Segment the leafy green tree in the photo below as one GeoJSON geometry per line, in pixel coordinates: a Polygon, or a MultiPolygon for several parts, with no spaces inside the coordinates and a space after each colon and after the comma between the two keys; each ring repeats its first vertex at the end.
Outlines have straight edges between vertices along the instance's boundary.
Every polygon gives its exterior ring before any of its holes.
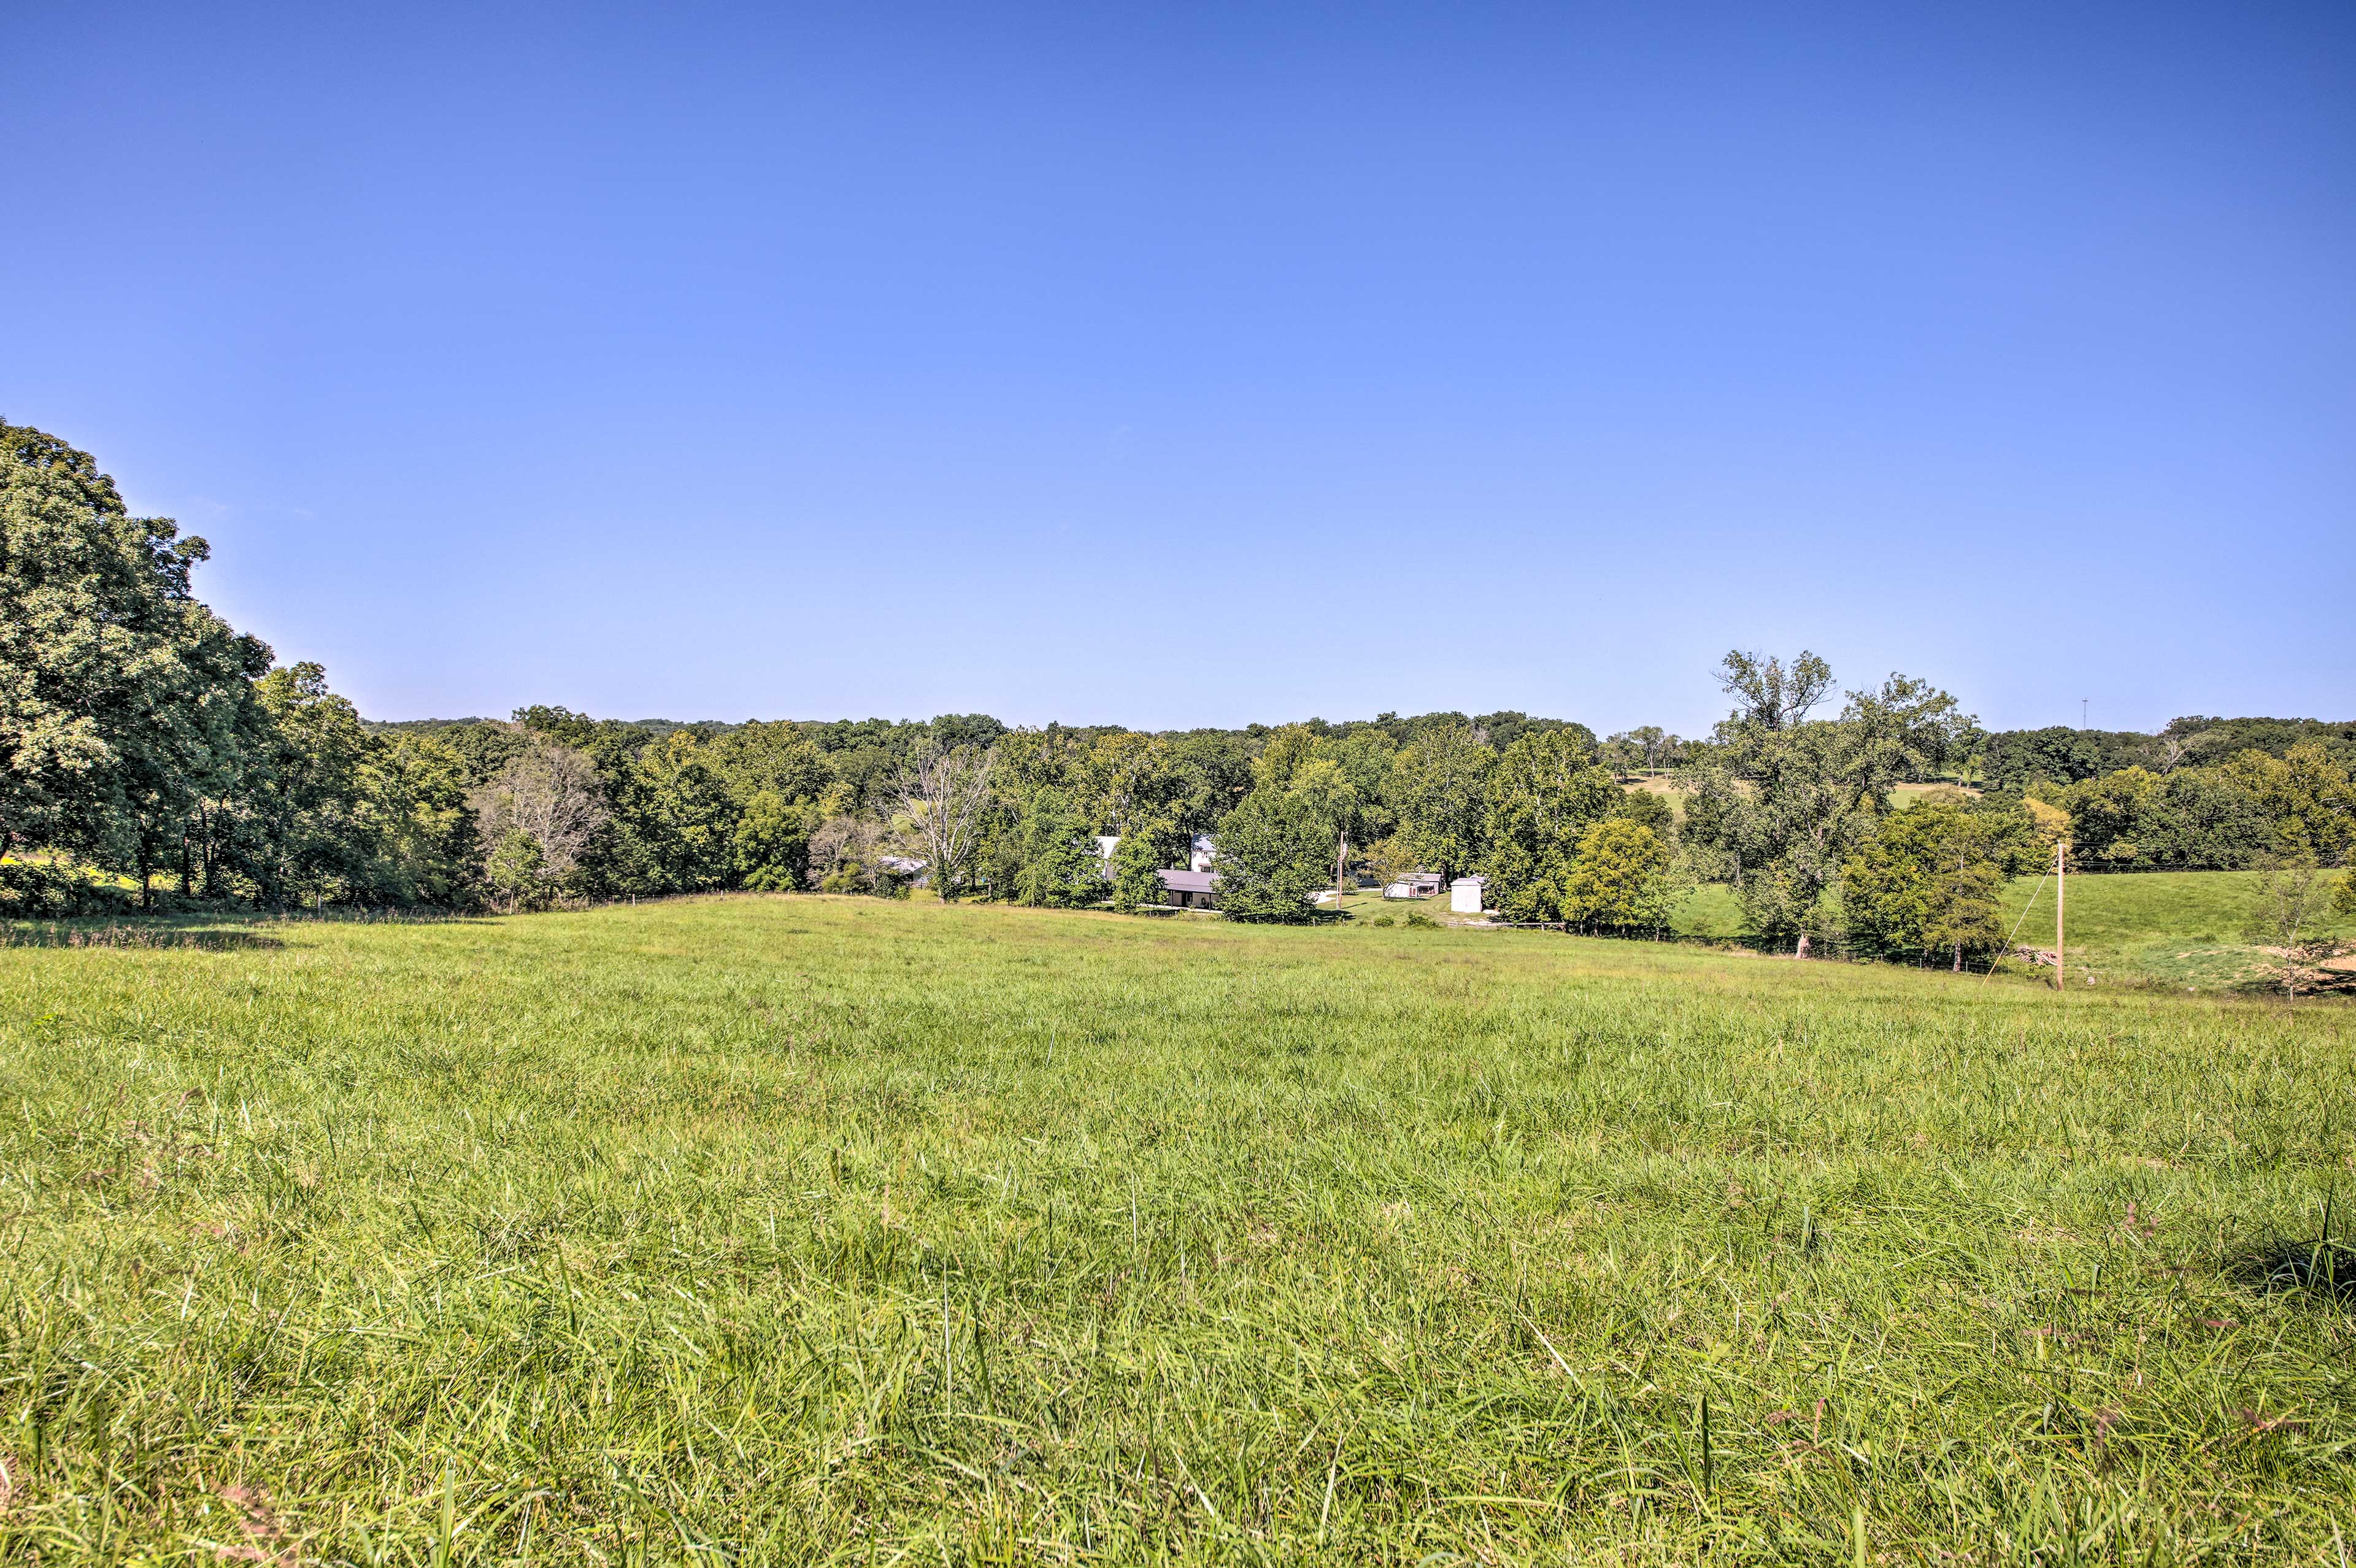
{"type": "Polygon", "coordinates": [[[731,797],[742,804],[765,792],[788,802],[818,799],[835,780],[826,756],[797,723],[753,720],[711,741],[704,752],[709,764],[722,777],[731,797]]]}
{"type": "Polygon", "coordinates": [[[1946,956],[1959,972],[1972,957],[1991,957],[2001,950],[2005,936],[1997,901],[2004,878],[2027,869],[2040,857],[2042,845],[2027,813],[2014,809],[1976,809],[1965,801],[1930,800],[1884,816],[1845,863],[1840,891],[1843,924],[1850,939],[1866,950],[1912,957],[1946,956]]]}
{"type": "Polygon", "coordinates": [[[1598,750],[1597,736],[1586,726],[1576,722],[1532,717],[1515,710],[1503,710],[1475,717],[1468,722],[1475,736],[1501,751],[1528,734],[1552,731],[1566,731],[1591,753],[1598,750]]]}
{"type": "Polygon", "coordinates": [[[2356,803],[2351,803],[2349,771],[2332,752],[2319,743],[2294,743],[2280,759],[2252,750],[2211,765],[2179,766],[2164,774],[2136,766],[2063,786],[2033,786],[2033,793],[2070,814],[2075,862],[2101,869],[2242,869],[2300,860],[2327,864],[2356,848],[2356,803]]]}
{"type": "Polygon", "coordinates": [[[1565,880],[1576,859],[1580,835],[1620,805],[1623,792],[1606,769],[1598,764],[1593,741],[1569,728],[1529,731],[1505,749],[1488,777],[1484,834],[1488,847],[1484,865],[1489,894],[1500,912],[1515,921],[1555,921],[1564,919],[1560,901],[1565,880]]]}
{"type": "Polygon", "coordinates": [[[1822,659],[1805,651],[1791,663],[1737,651],[1721,667],[1720,686],[1739,702],[1703,756],[1682,772],[1688,798],[1682,837],[1694,852],[1711,858],[1734,886],[1751,927],[1762,936],[1792,940],[1804,955],[1812,934],[1831,923],[1825,899],[1847,860],[1889,811],[1890,788],[1901,780],[1929,776],[1950,759],[1974,721],[1957,712],[1953,698],[1922,681],[1893,674],[1878,688],[1852,691],[1838,720],[1808,719],[1832,688],[1832,672],[1822,659]]]}
{"type": "Polygon", "coordinates": [[[1573,862],[1564,876],[1558,896],[1561,918],[1569,922],[1622,929],[1657,929],[1668,923],[1673,890],[1671,850],[1648,826],[1620,816],[1613,816],[1590,824],[1579,837],[1573,862]]]}
{"type": "Polygon", "coordinates": [[[230,859],[265,904],[338,897],[375,885],[380,824],[369,821],[363,773],[380,745],[365,730],[352,703],[329,690],[323,667],[308,661],[272,670],[255,683],[254,695],[268,727],[251,753],[232,815],[230,859]]]}
{"type": "Polygon", "coordinates": [[[509,910],[541,907],[553,892],[559,880],[547,874],[546,859],[538,842],[522,830],[509,828],[489,846],[485,859],[485,882],[509,910]]]}
{"type": "Polygon", "coordinates": [[[2157,845],[2166,835],[2155,832],[2163,818],[2162,805],[2169,787],[2159,776],[2136,765],[2083,782],[2075,786],[2051,792],[2053,802],[2070,814],[2074,855],[2081,860],[2123,866],[2145,854],[2144,844],[2157,845]]]}
{"type": "Polygon", "coordinates": [[[1245,737],[1232,731],[1195,731],[1170,738],[1171,766],[1177,783],[1172,814],[1181,835],[1212,832],[1251,786],[1252,761],[1245,737]]]}
{"type": "MultiPolygon", "coordinates": [[[[1334,823],[1312,796],[1294,792],[1289,787],[1258,787],[1252,790],[1219,827],[1215,870],[1219,908],[1228,918],[1249,922],[1300,923],[1314,918],[1313,896],[1331,883],[1334,823]]],[[[1320,787],[1331,778],[1322,773],[1312,784],[1320,787]]]]}
{"type": "Polygon", "coordinates": [[[1647,772],[1658,770],[1676,760],[1676,753],[1680,744],[1679,738],[1656,725],[1639,726],[1625,732],[1624,738],[1637,747],[1641,754],[1643,766],[1647,772]]]}
{"type": "Polygon", "coordinates": [[[202,539],[181,539],[169,519],[131,517],[112,482],[88,455],[37,430],[0,423],[0,849],[52,845],[135,871],[144,892],[155,870],[180,841],[202,798],[229,791],[241,763],[236,742],[251,681],[269,667],[269,650],[257,640],[237,635],[192,596],[190,571],[209,554],[202,539]]]}
{"type": "Polygon", "coordinates": [[[361,900],[396,904],[426,904],[452,907],[471,903],[477,897],[475,827],[465,802],[469,781],[466,759],[433,737],[402,734],[372,745],[361,766],[359,783],[359,822],[371,852],[365,878],[352,891],[361,900]]]}
{"type": "Polygon", "coordinates": [[[652,885],[638,891],[699,891],[730,884],[734,871],[736,811],[726,783],[705,744],[692,732],[681,729],[644,748],[630,765],[616,805],[616,825],[628,839],[639,863],[650,868],[652,885]]]}
{"type": "Polygon", "coordinates": [[[2222,765],[2218,772],[2254,803],[2273,840],[2271,859],[2323,865],[2345,857],[2356,845],[2356,782],[2350,765],[2317,741],[2302,741],[2288,746],[2280,759],[2255,749],[2246,749],[2222,765]]]}
{"type": "Polygon", "coordinates": [[[1477,866],[1485,848],[1484,829],[1488,777],[1497,760],[1496,751],[1475,738],[1468,723],[1449,723],[1423,731],[1399,751],[1388,780],[1389,805],[1398,825],[1394,837],[1396,852],[1446,879],[1477,866]]]}
{"type": "Polygon", "coordinates": [[[1667,797],[1650,789],[1622,789],[1620,800],[1614,804],[1612,813],[1614,817],[1645,826],[1664,844],[1671,843],[1675,834],[1676,813],[1667,797]]]}
{"type": "Polygon", "coordinates": [[[465,789],[471,790],[494,779],[512,758],[529,744],[527,732],[513,723],[485,720],[453,725],[437,732],[433,739],[457,760],[465,789]]]}
{"type": "Polygon", "coordinates": [[[808,878],[810,837],[818,821],[816,803],[808,800],[789,801],[775,789],[761,789],[746,801],[733,827],[732,837],[733,862],[741,886],[755,891],[788,891],[804,885],[808,878]]]}
{"type": "Polygon", "coordinates": [[[1102,901],[1109,891],[1089,825],[1061,792],[1043,789],[1032,797],[1015,833],[1019,851],[1013,882],[1019,901],[1039,907],[1076,908],[1102,901]]]}
{"type": "MultiPolygon", "coordinates": [[[[1269,732],[1253,766],[1254,786],[1245,804],[1257,799],[1270,808],[1263,819],[1286,823],[1288,834],[1306,834],[1317,823],[1324,839],[1318,884],[1331,888],[1344,870],[1351,846],[1370,844],[1389,829],[1393,815],[1385,802],[1395,750],[1387,733],[1371,728],[1346,734],[1320,734],[1313,724],[1286,725],[1269,732]]],[[[1219,853],[1225,859],[1234,818],[1219,827],[1219,853]]],[[[1221,908],[1229,909],[1223,870],[1221,908]]]]}
{"type": "Polygon", "coordinates": [[[1997,731],[1979,737],[1978,763],[1987,786],[2018,790],[2037,783],[2071,784],[2131,767],[2158,766],[2162,749],[2151,735],[2131,732],[2103,731],[2057,726],[2031,731],[1997,731]]]}
{"type": "Polygon", "coordinates": [[[1113,907],[1124,912],[1167,901],[1159,876],[1160,870],[1183,865],[1186,838],[1173,819],[1164,818],[1134,824],[1130,831],[1120,837],[1112,859],[1109,894],[1113,907]]]}

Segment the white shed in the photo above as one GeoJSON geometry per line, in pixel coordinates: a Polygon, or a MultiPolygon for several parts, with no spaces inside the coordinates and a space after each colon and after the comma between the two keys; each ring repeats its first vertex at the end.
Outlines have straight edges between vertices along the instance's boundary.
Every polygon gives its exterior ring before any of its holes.
{"type": "Polygon", "coordinates": [[[1477,875],[1455,879],[1451,884],[1451,912],[1479,914],[1483,911],[1485,879],[1477,875]]]}

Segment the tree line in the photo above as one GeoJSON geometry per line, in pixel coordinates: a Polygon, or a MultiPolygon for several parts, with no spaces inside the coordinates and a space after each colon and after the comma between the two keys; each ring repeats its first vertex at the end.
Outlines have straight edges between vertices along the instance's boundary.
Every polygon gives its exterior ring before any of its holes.
{"type": "Polygon", "coordinates": [[[600,719],[542,705],[497,720],[369,723],[311,662],[284,665],[196,598],[191,573],[209,552],[165,519],[134,517],[91,457],[35,429],[0,426],[0,899],[17,914],[192,904],[531,909],[584,901],[737,889],[900,894],[920,878],[941,896],[1138,910],[1163,902],[1162,870],[1186,866],[1200,836],[1215,840],[1220,907],[1243,921],[1317,919],[1316,894],[1362,875],[1479,875],[1501,920],[1657,932],[1689,885],[1724,882],[1762,939],[1964,961],[1997,949],[1996,890],[2068,837],[2088,866],[2340,861],[2351,845],[2346,740],[2272,720],[2192,720],[2175,752],[2070,777],[2083,748],[1983,732],[1944,691],[1903,675],[1841,693],[1822,659],[1730,653],[1718,675],[1732,709],[1706,740],[1644,726],[1601,741],[1583,724],[1505,710],[1151,733],[1113,726],[1011,728],[991,717],[725,724],[600,719]],[[1898,809],[1899,784],[1997,774],[2005,784],[1898,809]],[[2281,746],[2222,752],[2218,733],[2281,746]]]}

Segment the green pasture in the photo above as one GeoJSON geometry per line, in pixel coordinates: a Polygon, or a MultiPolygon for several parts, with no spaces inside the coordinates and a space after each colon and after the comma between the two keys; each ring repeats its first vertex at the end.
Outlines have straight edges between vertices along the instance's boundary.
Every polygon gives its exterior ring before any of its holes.
{"type": "Polygon", "coordinates": [[[2340,1563],[2356,1539],[2356,1309],[2312,1269],[2356,1200],[2356,1015],[2346,1006],[2094,990],[1527,933],[1226,924],[879,901],[742,896],[508,920],[167,929],[145,946],[13,946],[0,968],[0,1561],[31,1563],[2340,1563]]]}
{"type": "MultiPolygon", "coordinates": [[[[2246,932],[2248,918],[2259,897],[2260,872],[2187,871],[2072,876],[2068,879],[2066,933],[2070,963],[2097,983],[2156,984],[2201,989],[2266,988],[2264,957],[2246,932]]],[[[2051,879],[2017,879],[2007,891],[2007,927],[2025,916],[2019,940],[2025,944],[2051,948],[2054,936],[2055,886],[2051,879]]],[[[2356,922],[2327,912],[2318,929],[2356,942],[2356,922]]]]}
{"type": "MultiPolygon", "coordinates": [[[[2258,872],[2197,871],[2071,876],[2068,885],[2068,955],[2072,975],[2095,985],[2159,987],[2202,991],[2265,992],[2273,984],[2264,954],[2246,933],[2247,920],[2260,892],[2258,872]]],[[[2051,878],[2015,879],[2004,892],[2003,919],[2020,944],[2050,949],[2054,942],[2055,887],[2051,878]]],[[[1741,936],[1744,922],[1731,888],[1712,883],[1692,890],[1680,903],[1673,924],[1680,935],[1730,941],[1741,936]]],[[[2356,944],[2356,922],[2326,912],[2318,929],[2356,944]]]]}

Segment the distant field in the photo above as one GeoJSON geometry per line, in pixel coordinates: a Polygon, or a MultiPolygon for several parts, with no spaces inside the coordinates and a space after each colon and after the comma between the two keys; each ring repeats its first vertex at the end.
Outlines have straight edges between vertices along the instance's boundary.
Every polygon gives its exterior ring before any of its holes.
{"type": "Polygon", "coordinates": [[[0,1562],[1207,1562],[2340,1563],[2356,1496],[2356,1317],[2318,1289],[2284,1288],[2356,1168],[2356,1009],[2094,990],[1511,932],[1288,929],[857,900],[738,897],[510,920],[214,929],[203,948],[0,950],[0,1562]]]}
{"type": "MultiPolygon", "coordinates": [[[[2161,985],[2211,991],[2265,986],[2261,953],[2244,935],[2244,924],[2257,891],[2257,872],[2177,872],[2072,876],[2069,881],[2068,944],[2072,972],[2097,983],[2161,985]]],[[[2014,880],[2005,891],[2004,922],[2024,945],[2051,948],[2054,936],[2054,886],[2051,880],[2030,876],[2014,880]]],[[[1674,925],[1680,934],[1731,940],[1742,933],[1741,912],[1730,888],[1712,884],[1694,890],[1679,906],[1674,925]]],[[[2356,942],[2356,922],[2327,917],[2319,929],[2356,942]]]]}
{"type": "MultiPolygon", "coordinates": [[[[2134,874],[2073,875],[2068,880],[2067,938],[2072,966],[2094,979],[2212,989],[2263,984],[2262,955],[2244,932],[2259,888],[2256,872],[2153,872],[2134,874]]],[[[2019,941],[2049,949],[2052,945],[2055,891],[2052,880],[2024,877],[2007,889],[2007,926],[2026,914],[2019,941]]],[[[2320,929],[2356,940],[2356,922],[2326,918],[2320,929]]]]}

